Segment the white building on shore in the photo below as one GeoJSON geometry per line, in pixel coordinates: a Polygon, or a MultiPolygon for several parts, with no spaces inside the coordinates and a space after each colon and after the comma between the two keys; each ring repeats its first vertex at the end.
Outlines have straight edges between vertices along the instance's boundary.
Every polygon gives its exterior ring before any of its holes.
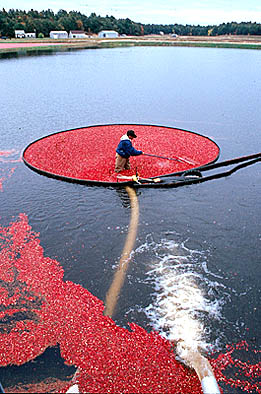
{"type": "Polygon", "coordinates": [[[25,33],[25,37],[28,38],[36,38],[36,33],[35,32],[31,32],[29,33],[25,33]]]}
{"type": "Polygon", "coordinates": [[[85,32],[81,30],[71,30],[69,34],[69,38],[86,38],[87,36],[85,32]]]}
{"type": "Polygon", "coordinates": [[[15,30],[15,38],[36,38],[36,34],[35,32],[25,33],[25,31],[23,30],[15,30]]]}
{"type": "Polygon", "coordinates": [[[119,36],[118,32],[111,30],[103,30],[99,32],[98,35],[99,38],[114,38],[119,37],[119,36]]]}
{"type": "Polygon", "coordinates": [[[68,33],[65,31],[51,31],[50,34],[50,38],[57,39],[68,39],[68,33]]]}
{"type": "Polygon", "coordinates": [[[15,30],[15,38],[25,38],[25,31],[23,30],[15,30]]]}

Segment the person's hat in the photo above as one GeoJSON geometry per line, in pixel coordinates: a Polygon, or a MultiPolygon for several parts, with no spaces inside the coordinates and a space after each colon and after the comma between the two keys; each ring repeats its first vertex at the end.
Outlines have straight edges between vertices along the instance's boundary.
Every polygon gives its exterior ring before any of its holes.
{"type": "Polygon", "coordinates": [[[130,137],[136,138],[137,137],[133,130],[128,130],[127,132],[127,136],[132,136],[130,137]]]}

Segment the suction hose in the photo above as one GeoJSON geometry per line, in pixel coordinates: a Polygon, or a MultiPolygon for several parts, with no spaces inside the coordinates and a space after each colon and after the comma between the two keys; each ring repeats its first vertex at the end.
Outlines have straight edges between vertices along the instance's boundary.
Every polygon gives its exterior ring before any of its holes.
{"type": "MultiPolygon", "coordinates": [[[[187,364],[193,368],[196,372],[201,383],[203,394],[220,394],[220,390],[219,388],[211,366],[209,362],[205,357],[201,355],[199,351],[192,350],[187,352],[186,358],[185,360],[187,364]]],[[[182,345],[185,346],[185,343],[182,345]]]]}
{"type": "Polygon", "coordinates": [[[125,279],[126,274],[130,260],[130,255],[134,247],[136,239],[139,217],[139,208],[138,199],[135,190],[127,185],[126,190],[129,196],[131,204],[131,216],[128,234],[125,243],[120,260],[118,268],[115,274],[111,285],[106,295],[104,315],[112,317],[119,295],[120,291],[125,279]]]}

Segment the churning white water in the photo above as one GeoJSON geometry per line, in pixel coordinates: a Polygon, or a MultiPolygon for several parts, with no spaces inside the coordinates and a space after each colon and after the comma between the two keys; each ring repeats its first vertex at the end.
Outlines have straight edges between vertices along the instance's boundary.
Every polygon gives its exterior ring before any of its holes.
{"type": "Polygon", "coordinates": [[[176,243],[175,241],[161,240],[161,243],[147,243],[141,246],[136,252],[149,248],[154,250],[155,259],[151,263],[151,268],[147,273],[147,278],[150,283],[153,282],[155,290],[152,303],[145,308],[145,313],[150,320],[153,328],[175,344],[176,348],[176,352],[182,361],[187,363],[187,356],[188,352],[195,351],[206,352],[214,347],[218,342],[218,337],[212,344],[209,339],[210,335],[209,322],[220,319],[221,315],[221,308],[224,301],[222,296],[217,296],[216,289],[222,286],[217,280],[218,278],[213,275],[208,271],[206,257],[203,251],[189,249],[184,243],[176,243]]]}

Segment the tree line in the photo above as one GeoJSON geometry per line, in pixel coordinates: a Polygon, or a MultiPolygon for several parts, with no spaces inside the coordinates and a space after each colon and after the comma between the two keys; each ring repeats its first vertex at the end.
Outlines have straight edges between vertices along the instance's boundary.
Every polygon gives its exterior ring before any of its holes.
{"type": "Polygon", "coordinates": [[[201,26],[174,24],[162,25],[164,24],[143,24],[134,22],[128,18],[124,19],[117,19],[112,16],[103,17],[92,12],[89,17],[77,11],[71,11],[59,10],[56,14],[50,9],[39,12],[32,9],[28,12],[16,9],[11,9],[7,11],[3,8],[0,12],[0,36],[15,37],[15,30],[23,30],[26,32],[35,32],[37,36],[43,36],[48,37],[51,30],[65,30],[68,32],[71,30],[83,30],[91,34],[96,34],[102,30],[114,30],[120,34],[132,35],[137,36],[153,34],[176,34],[182,36],[192,35],[193,36],[214,36],[230,34],[235,35],[261,35],[261,24],[249,22],[235,23],[237,22],[225,23],[218,25],[201,26]]]}

